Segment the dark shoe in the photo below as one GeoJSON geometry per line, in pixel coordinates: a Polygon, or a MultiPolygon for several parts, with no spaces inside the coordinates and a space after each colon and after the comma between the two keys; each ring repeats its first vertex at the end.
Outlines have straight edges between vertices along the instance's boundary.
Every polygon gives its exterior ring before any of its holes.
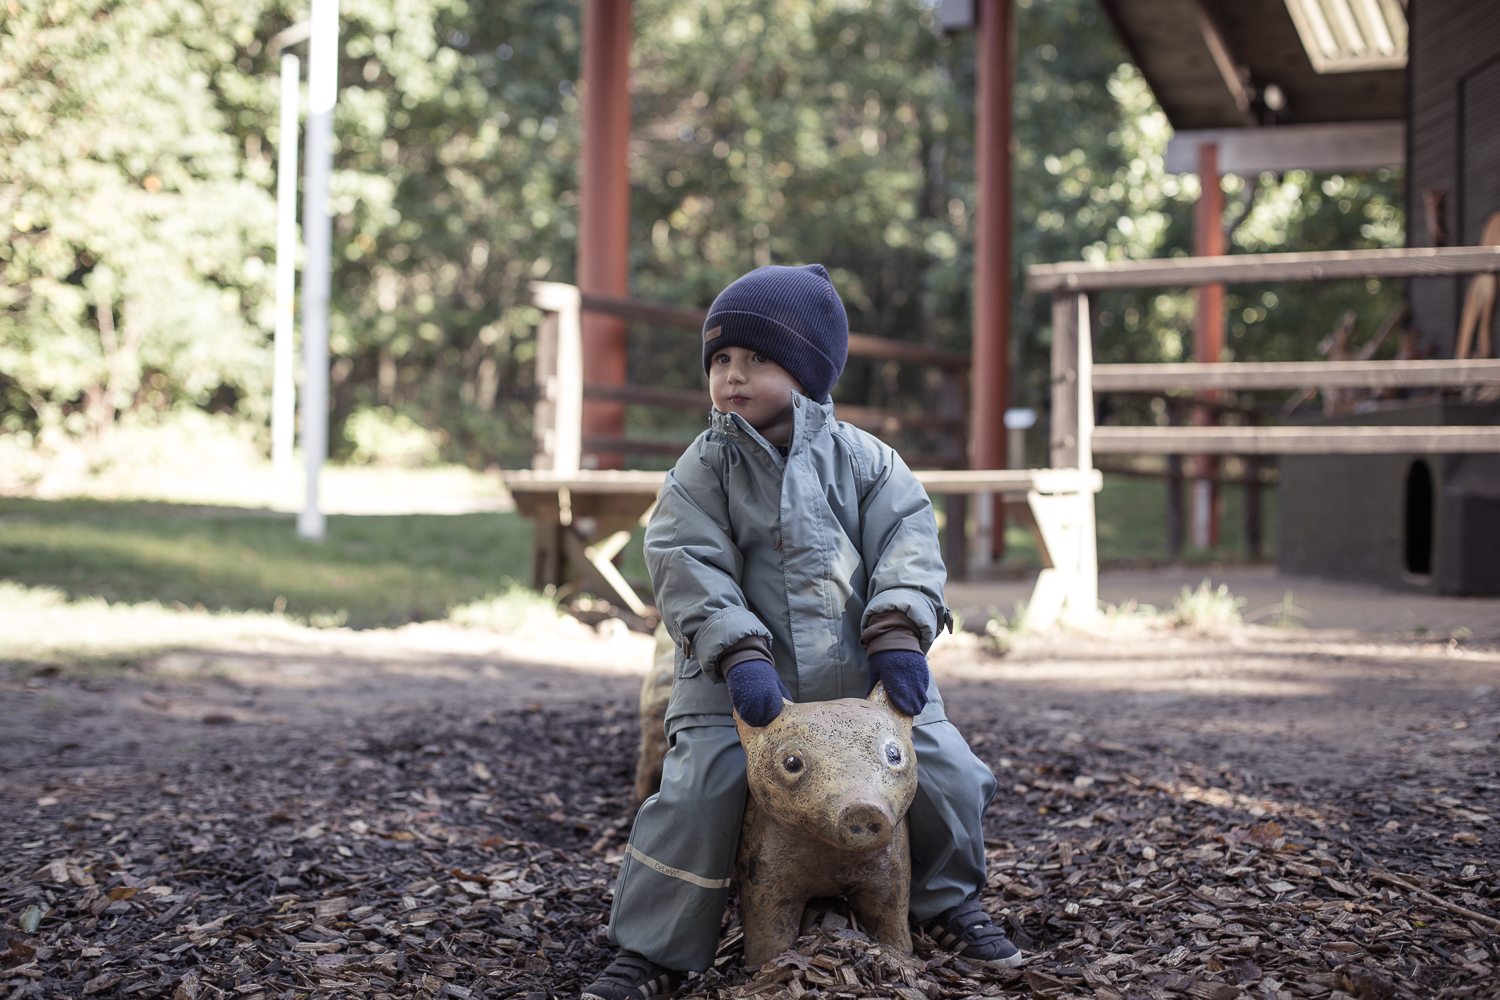
{"type": "Polygon", "coordinates": [[[662,967],[634,952],[622,949],[607,969],[581,994],[581,1000],[646,1000],[676,992],[681,982],[683,974],[662,967]]]}
{"type": "Polygon", "coordinates": [[[961,956],[967,962],[995,968],[1020,966],[1024,960],[1019,950],[1005,936],[999,927],[994,924],[977,899],[972,898],[919,925],[919,929],[931,937],[938,947],[961,956]]]}

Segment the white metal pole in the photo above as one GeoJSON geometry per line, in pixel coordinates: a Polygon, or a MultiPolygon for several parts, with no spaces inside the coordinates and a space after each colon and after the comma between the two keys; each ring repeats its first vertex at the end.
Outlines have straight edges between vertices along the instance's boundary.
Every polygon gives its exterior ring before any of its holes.
{"type": "Polygon", "coordinates": [[[300,61],[296,55],[288,53],[281,57],[279,148],[278,153],[274,355],[272,409],[272,455],[273,473],[278,489],[289,480],[292,468],[295,427],[294,330],[296,220],[300,61]]]}
{"type": "Polygon", "coordinates": [[[309,107],[307,127],[303,232],[306,254],[303,279],[303,326],[304,372],[302,399],[302,439],[307,469],[306,498],[298,519],[298,535],[304,539],[321,540],[325,533],[325,518],[319,506],[319,477],[328,451],[329,384],[328,321],[331,281],[331,216],[329,200],[329,181],[332,165],[333,112],[336,98],[338,47],[338,0],[312,0],[309,52],[309,107]]]}

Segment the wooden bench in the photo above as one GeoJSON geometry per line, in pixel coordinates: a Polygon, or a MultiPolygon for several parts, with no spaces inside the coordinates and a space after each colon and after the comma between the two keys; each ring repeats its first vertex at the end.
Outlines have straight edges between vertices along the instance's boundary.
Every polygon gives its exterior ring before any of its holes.
{"type": "MultiPolygon", "coordinates": [[[[650,518],[666,472],[520,470],[501,474],[521,513],[534,523],[533,582],[536,587],[589,588],[619,601],[637,615],[648,616],[654,611],[640,599],[612,562],[637,528],[650,518]]],[[[987,471],[947,470],[915,472],[930,495],[1002,494],[1009,513],[1032,531],[1043,567],[1026,610],[1025,625],[1035,628],[1048,627],[1067,609],[1093,609],[1097,602],[1097,556],[1095,543],[1093,494],[1101,488],[1102,478],[1097,470],[1032,469],[987,471]]]]}

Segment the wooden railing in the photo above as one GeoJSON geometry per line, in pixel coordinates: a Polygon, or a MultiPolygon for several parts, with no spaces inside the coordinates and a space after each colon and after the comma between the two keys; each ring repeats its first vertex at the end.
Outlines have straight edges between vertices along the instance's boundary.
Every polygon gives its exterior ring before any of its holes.
{"type": "MultiPolygon", "coordinates": [[[[1062,615],[1086,619],[1097,611],[1097,557],[1093,495],[1100,487],[1094,453],[1144,454],[1435,453],[1500,451],[1500,426],[1270,427],[1095,427],[1092,401],[1096,392],[1152,392],[1170,389],[1241,390],[1313,386],[1383,388],[1500,386],[1500,360],[1458,361],[1093,365],[1088,295],[1104,289],[1383,277],[1431,277],[1500,272],[1500,247],[1451,248],[1284,254],[1032,266],[1026,275],[1029,289],[1053,294],[1051,468],[1001,471],[936,470],[917,473],[931,494],[1003,493],[1017,498],[1007,506],[1034,530],[1044,565],[1027,610],[1027,623],[1041,628],[1062,615]]],[[[533,299],[546,313],[538,345],[537,469],[504,473],[518,504],[535,523],[536,584],[588,581],[605,590],[613,588],[630,608],[648,611],[618,576],[610,561],[653,502],[662,474],[579,470],[582,449],[608,451],[624,442],[582,439],[581,412],[583,398],[650,406],[706,408],[704,393],[636,385],[583,385],[578,316],[586,308],[633,320],[697,329],[703,324],[703,311],[638,300],[580,294],[573,286],[535,282],[533,299]]],[[[950,429],[963,441],[968,356],[896,341],[853,335],[850,355],[935,366],[950,380],[943,413],[920,416],[840,405],[839,416],[881,433],[905,428],[950,429]]],[[[659,442],[676,452],[682,444],[659,442]]]]}
{"type": "Polygon", "coordinates": [[[1082,292],[1115,289],[1288,281],[1456,276],[1500,271],[1500,247],[1436,247],[1290,253],[1279,253],[1096,262],[1073,262],[1027,267],[1027,289],[1041,293],[1082,292]]]}
{"type": "Polygon", "coordinates": [[[1095,427],[1093,419],[1093,394],[1102,391],[1145,392],[1174,388],[1240,390],[1313,386],[1386,388],[1391,387],[1449,388],[1500,384],[1500,360],[1094,365],[1091,357],[1089,292],[1110,289],[1318,280],[1452,276],[1500,272],[1500,247],[1448,247],[1227,256],[1223,257],[1037,265],[1027,269],[1027,288],[1053,294],[1053,356],[1052,466],[1089,468],[1094,453],[1177,454],[1324,454],[1428,452],[1441,453],[1500,451],[1500,426],[1223,427],[1095,427]]]}
{"type": "MultiPolygon", "coordinates": [[[[580,292],[580,303],[583,310],[666,326],[701,330],[707,317],[707,310],[693,309],[644,299],[580,292]]],[[[949,351],[903,341],[851,333],[849,337],[849,356],[929,365],[962,371],[968,370],[971,356],[961,352],[949,351]]]]}
{"type": "MultiPolygon", "coordinates": [[[[839,404],[838,417],[885,439],[908,430],[940,432],[944,446],[940,451],[906,454],[908,463],[916,467],[958,468],[966,465],[968,354],[856,333],[849,336],[849,357],[891,361],[940,369],[943,376],[941,412],[913,414],[898,410],[846,404],[839,404]]],[[[653,325],[701,330],[708,311],[642,299],[573,291],[570,286],[533,283],[534,301],[553,314],[557,303],[570,294],[577,296],[577,308],[653,325]]],[[[706,412],[708,405],[705,391],[632,384],[582,383],[582,399],[623,404],[706,412]]],[[[584,453],[680,454],[685,442],[596,435],[583,436],[580,447],[584,453]]],[[[538,386],[558,375],[555,366],[558,320],[549,315],[538,334],[538,386]]],[[[538,413],[537,427],[546,428],[556,421],[548,401],[538,413]]],[[[539,435],[537,453],[545,463],[548,445],[539,435]]]]}

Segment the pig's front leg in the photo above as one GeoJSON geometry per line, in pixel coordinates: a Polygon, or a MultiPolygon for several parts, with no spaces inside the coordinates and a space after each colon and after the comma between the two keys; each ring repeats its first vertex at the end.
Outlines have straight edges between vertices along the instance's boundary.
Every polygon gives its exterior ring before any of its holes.
{"type": "Polygon", "coordinates": [[[795,943],[808,896],[793,866],[786,865],[789,845],[784,830],[762,813],[752,797],[747,797],[737,861],[746,966],[758,966],[789,948],[795,943]]]}
{"type": "Polygon", "coordinates": [[[911,939],[908,923],[908,915],[911,873],[908,821],[904,816],[897,825],[891,844],[878,863],[867,868],[861,883],[848,893],[851,908],[865,926],[866,931],[882,943],[910,953],[911,939]]]}

